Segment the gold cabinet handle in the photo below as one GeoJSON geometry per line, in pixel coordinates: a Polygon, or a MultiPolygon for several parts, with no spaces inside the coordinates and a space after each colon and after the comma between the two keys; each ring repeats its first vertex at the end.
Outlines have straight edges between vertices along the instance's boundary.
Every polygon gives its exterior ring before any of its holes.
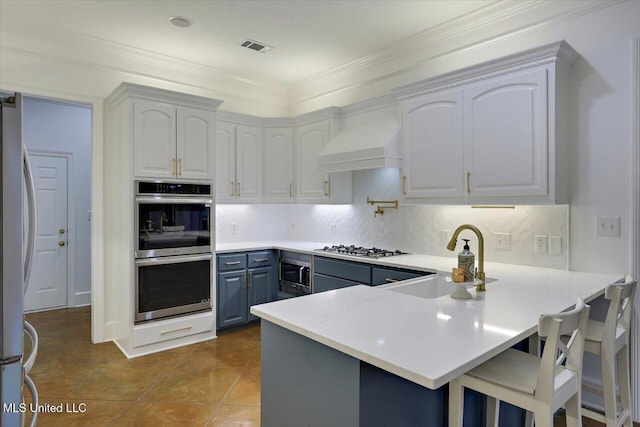
{"type": "Polygon", "coordinates": [[[251,272],[249,275],[249,288],[252,288],[253,284],[253,275],[251,272]]]}
{"type": "Polygon", "coordinates": [[[240,197],[240,182],[237,182],[236,185],[237,190],[236,193],[237,197],[240,197]]]}
{"type": "Polygon", "coordinates": [[[398,279],[389,278],[385,278],[385,280],[386,282],[391,283],[399,281],[398,279]]]}
{"type": "Polygon", "coordinates": [[[325,179],[323,183],[324,196],[329,196],[329,180],[327,179],[325,179]]]}
{"type": "Polygon", "coordinates": [[[257,258],[252,261],[254,262],[266,262],[270,260],[267,258],[257,258]]]}
{"type": "Polygon", "coordinates": [[[231,184],[231,189],[230,196],[232,197],[234,196],[234,192],[235,186],[234,182],[229,183],[231,184]]]}
{"type": "Polygon", "coordinates": [[[290,183],[289,188],[289,192],[291,198],[292,196],[292,183],[290,183]]]}
{"type": "Polygon", "coordinates": [[[182,160],[180,157],[178,160],[178,171],[177,175],[180,176],[181,176],[182,172],[182,160]]]}
{"type": "Polygon", "coordinates": [[[65,246],[65,242],[64,241],[60,241],[59,240],[58,245],[61,247],[65,246]]]}
{"type": "Polygon", "coordinates": [[[405,195],[407,194],[406,189],[406,182],[407,178],[404,174],[403,176],[402,189],[403,195],[405,195]]]}
{"type": "Polygon", "coordinates": [[[177,176],[176,169],[176,158],[172,158],[172,176],[177,176]]]}
{"type": "Polygon", "coordinates": [[[469,172],[467,172],[467,192],[469,195],[471,191],[470,190],[470,177],[471,173],[469,172]]]}

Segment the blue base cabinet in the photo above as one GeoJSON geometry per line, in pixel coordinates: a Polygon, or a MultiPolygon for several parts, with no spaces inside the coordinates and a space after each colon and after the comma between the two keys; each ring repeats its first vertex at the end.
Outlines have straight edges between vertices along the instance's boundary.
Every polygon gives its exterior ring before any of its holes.
{"type": "Polygon", "coordinates": [[[218,329],[244,324],[258,318],[250,314],[249,310],[250,306],[273,301],[276,290],[276,267],[273,251],[258,251],[246,253],[223,254],[217,256],[217,325],[218,329]]]}
{"type": "MultiPolygon", "coordinates": [[[[334,427],[412,427],[416,426],[443,427],[448,426],[448,385],[433,391],[267,321],[261,320],[261,426],[268,427],[329,426],[334,427]]],[[[464,427],[483,427],[486,419],[486,397],[471,390],[465,390],[464,427]]],[[[501,403],[500,425],[504,427],[524,426],[524,410],[501,403]]]]}

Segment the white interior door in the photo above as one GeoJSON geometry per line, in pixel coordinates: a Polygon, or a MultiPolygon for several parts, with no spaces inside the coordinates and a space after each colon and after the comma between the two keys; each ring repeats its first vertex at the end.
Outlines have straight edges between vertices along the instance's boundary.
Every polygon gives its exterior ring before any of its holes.
{"type": "Polygon", "coordinates": [[[67,176],[68,162],[67,157],[61,157],[41,155],[30,155],[35,189],[37,223],[35,249],[32,271],[29,285],[25,299],[25,310],[39,310],[67,306],[68,264],[68,186],[67,176]]]}

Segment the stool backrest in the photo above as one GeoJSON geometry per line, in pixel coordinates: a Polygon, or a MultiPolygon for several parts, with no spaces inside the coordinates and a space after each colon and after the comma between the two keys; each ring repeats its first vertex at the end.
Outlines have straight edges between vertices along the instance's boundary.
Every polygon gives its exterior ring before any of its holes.
{"type": "Polygon", "coordinates": [[[580,378],[581,373],[586,326],[590,308],[582,299],[578,299],[575,308],[569,311],[555,314],[545,314],[540,316],[538,326],[538,333],[541,338],[546,338],[535,391],[537,399],[549,402],[553,400],[554,392],[554,386],[556,375],[564,374],[568,369],[580,378]],[[560,339],[563,334],[571,337],[566,344],[560,339]]]}
{"type": "Polygon", "coordinates": [[[602,338],[603,342],[610,339],[614,341],[617,335],[616,328],[622,328],[625,332],[629,331],[630,325],[632,308],[637,282],[631,276],[627,275],[624,282],[615,282],[608,285],[605,289],[605,298],[610,301],[609,307],[606,318],[602,338]]]}

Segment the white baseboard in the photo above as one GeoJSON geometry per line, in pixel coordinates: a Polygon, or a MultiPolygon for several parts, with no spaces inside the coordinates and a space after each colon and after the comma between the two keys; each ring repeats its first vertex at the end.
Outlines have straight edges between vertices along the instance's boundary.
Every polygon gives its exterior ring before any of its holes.
{"type": "Polygon", "coordinates": [[[76,292],[74,295],[74,303],[71,307],[79,307],[84,306],[91,305],[91,291],[86,291],[84,292],[76,292]]]}

